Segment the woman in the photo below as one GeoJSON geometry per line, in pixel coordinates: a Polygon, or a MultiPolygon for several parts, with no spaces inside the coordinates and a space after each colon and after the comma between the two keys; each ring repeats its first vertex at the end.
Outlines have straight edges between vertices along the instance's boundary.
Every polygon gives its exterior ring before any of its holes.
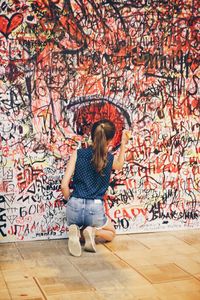
{"type": "Polygon", "coordinates": [[[92,146],[85,149],[79,149],[73,152],[69,160],[65,174],[62,181],[61,188],[64,198],[68,199],[66,213],[67,219],[67,223],[69,227],[69,239],[68,244],[69,252],[74,256],[80,256],[82,250],[80,242],[80,229],[82,229],[85,240],[84,250],[92,252],[96,252],[95,243],[95,236],[106,241],[112,241],[115,235],[115,229],[110,219],[107,218],[104,211],[104,205],[103,198],[108,188],[112,169],[117,170],[121,170],[123,166],[125,153],[125,146],[128,141],[128,136],[126,131],[123,131],[122,135],[121,144],[118,157],[116,157],[108,151],[109,146],[115,134],[115,126],[110,120],[104,119],[93,124],[91,132],[92,146]],[[71,179],[73,175],[73,190],[71,196],[70,193],[69,184],[71,179]]]}

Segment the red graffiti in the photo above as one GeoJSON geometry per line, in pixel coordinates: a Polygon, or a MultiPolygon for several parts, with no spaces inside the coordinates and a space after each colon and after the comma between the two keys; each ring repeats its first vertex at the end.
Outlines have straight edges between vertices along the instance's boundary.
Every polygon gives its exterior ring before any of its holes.
{"type": "Polygon", "coordinates": [[[77,129],[77,133],[84,135],[85,134],[89,135],[91,129],[91,125],[95,122],[103,118],[105,119],[109,119],[114,122],[114,123],[116,127],[116,133],[113,141],[112,142],[112,146],[117,146],[119,143],[121,139],[121,133],[124,126],[124,120],[122,115],[121,114],[114,105],[110,104],[106,102],[102,103],[101,102],[99,103],[91,104],[87,106],[81,107],[75,114],[76,123],[77,129]]]}
{"type": "Polygon", "coordinates": [[[23,15],[20,13],[14,13],[10,19],[7,16],[3,15],[0,16],[0,32],[7,38],[16,28],[22,24],[23,20],[23,15]]]}

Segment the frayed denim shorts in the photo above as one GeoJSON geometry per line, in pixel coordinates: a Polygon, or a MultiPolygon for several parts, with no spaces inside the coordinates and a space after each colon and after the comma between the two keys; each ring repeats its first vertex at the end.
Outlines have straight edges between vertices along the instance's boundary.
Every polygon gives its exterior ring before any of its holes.
{"type": "Polygon", "coordinates": [[[99,199],[86,199],[71,197],[67,202],[66,208],[66,212],[67,224],[69,226],[73,224],[75,224],[81,228],[82,227],[92,226],[100,229],[101,227],[105,226],[107,222],[107,218],[105,214],[104,207],[104,201],[99,199]]]}

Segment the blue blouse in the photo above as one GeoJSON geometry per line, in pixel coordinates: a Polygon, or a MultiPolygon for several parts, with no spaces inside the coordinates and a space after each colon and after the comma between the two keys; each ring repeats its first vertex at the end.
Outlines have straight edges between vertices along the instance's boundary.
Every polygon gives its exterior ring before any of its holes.
{"type": "Polygon", "coordinates": [[[91,147],[84,149],[77,149],[77,157],[73,179],[72,188],[73,186],[73,191],[71,195],[77,198],[92,199],[103,199],[103,195],[104,196],[109,185],[110,177],[112,169],[114,155],[109,152],[107,158],[108,162],[106,166],[103,170],[103,175],[100,175],[95,169],[91,161],[92,159],[93,149],[91,147]]]}

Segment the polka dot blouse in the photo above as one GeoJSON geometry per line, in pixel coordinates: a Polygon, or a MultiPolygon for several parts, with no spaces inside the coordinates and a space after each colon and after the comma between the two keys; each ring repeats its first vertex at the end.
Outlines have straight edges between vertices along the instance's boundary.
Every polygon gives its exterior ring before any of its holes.
{"type": "Polygon", "coordinates": [[[78,198],[89,199],[102,199],[109,185],[110,178],[112,167],[114,157],[112,153],[108,153],[108,162],[106,166],[103,171],[103,175],[100,175],[95,169],[91,161],[92,157],[93,151],[92,147],[84,149],[78,149],[77,153],[77,157],[74,176],[73,177],[73,191],[71,196],[78,198]]]}

